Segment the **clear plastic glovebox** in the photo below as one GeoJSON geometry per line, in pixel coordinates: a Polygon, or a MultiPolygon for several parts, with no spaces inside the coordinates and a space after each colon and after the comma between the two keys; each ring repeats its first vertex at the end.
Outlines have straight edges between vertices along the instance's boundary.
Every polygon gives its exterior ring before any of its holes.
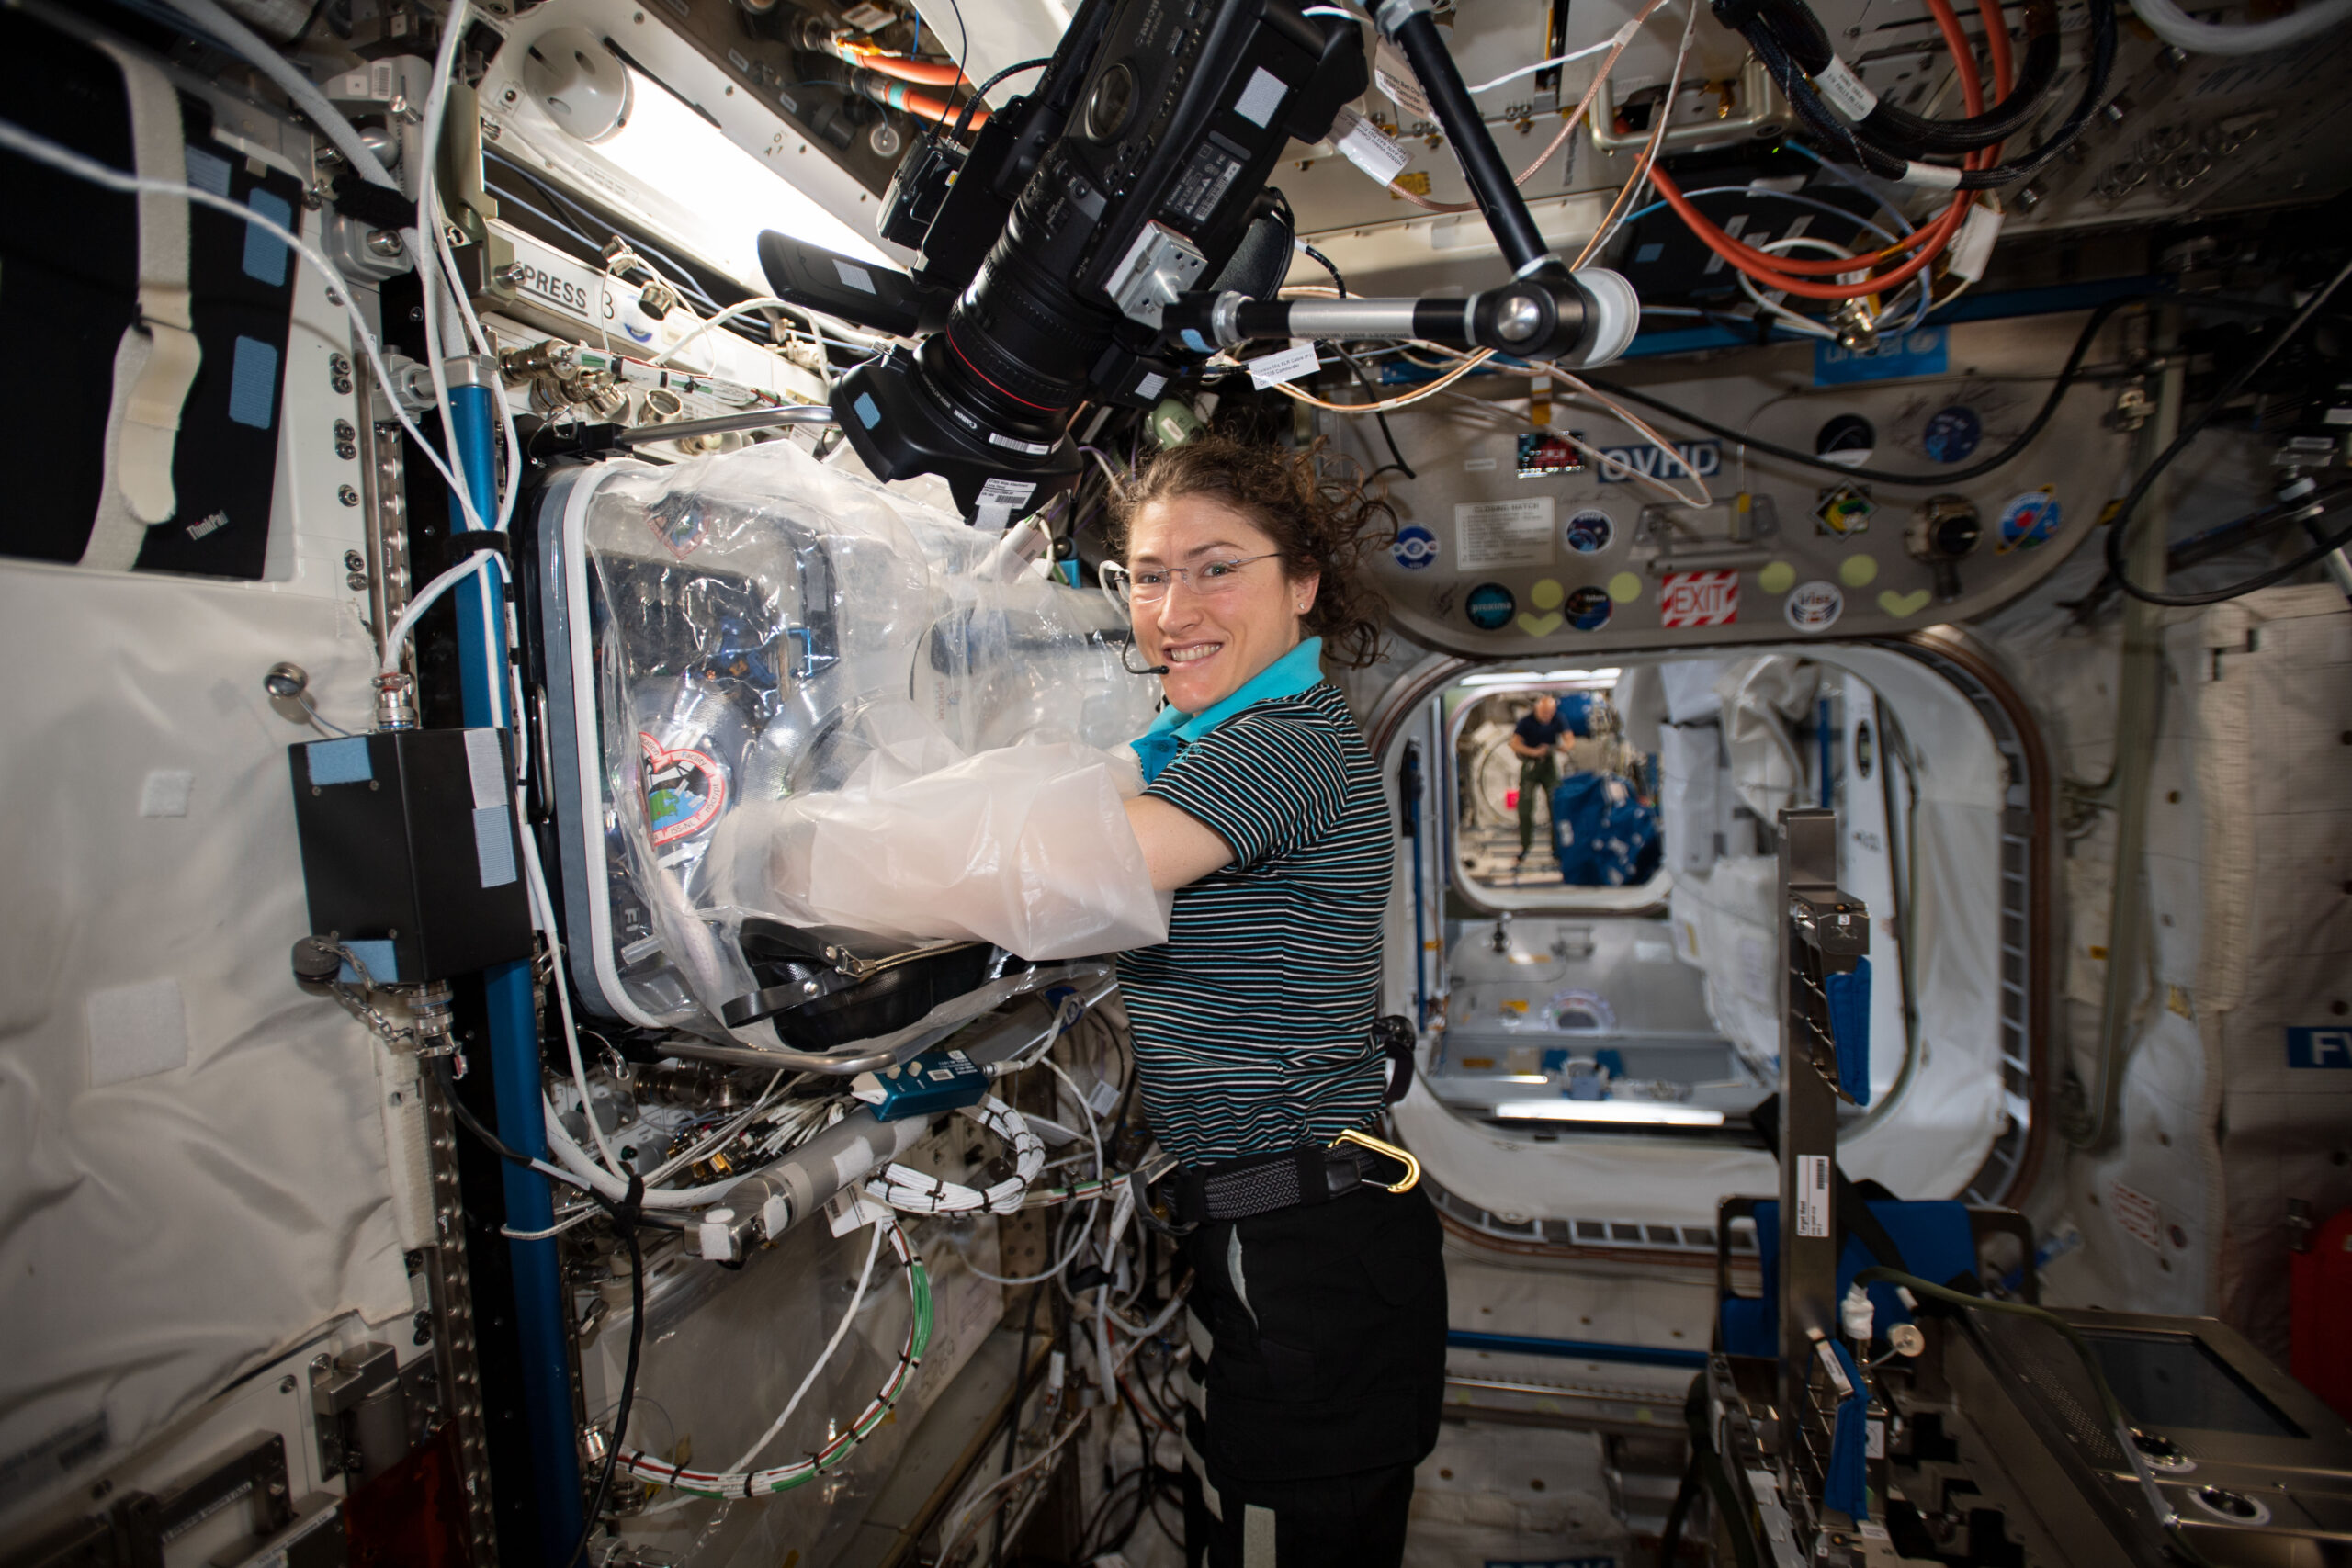
{"type": "Polygon", "coordinates": [[[952,940],[990,942],[1034,960],[1064,958],[1152,941],[1152,897],[1117,798],[1135,788],[1131,760],[1116,749],[1149,724],[1158,684],[1122,669],[1123,623],[1102,594],[1046,581],[984,534],[777,442],[662,468],[626,460],[588,468],[549,486],[542,503],[540,588],[556,803],[573,976],[591,1008],[635,1022],[769,1046],[774,1031],[720,1024],[722,1007],[755,987],[736,938],[745,918],[768,917],[870,953],[952,940]]]}

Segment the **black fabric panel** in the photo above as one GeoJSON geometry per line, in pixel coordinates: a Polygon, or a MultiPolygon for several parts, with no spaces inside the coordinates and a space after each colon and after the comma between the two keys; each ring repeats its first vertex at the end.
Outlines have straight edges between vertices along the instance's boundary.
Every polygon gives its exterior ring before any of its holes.
{"type": "MultiPolygon", "coordinates": [[[[173,475],[178,505],[175,519],[149,529],[136,563],[139,570],[257,580],[265,569],[280,431],[292,290],[300,258],[285,247],[277,284],[257,279],[244,266],[253,226],[212,207],[191,205],[189,252],[193,322],[203,359],[183,408],[173,475]],[[262,344],[270,357],[265,427],[238,419],[235,378],[241,338],[251,360],[262,344]]],[[[201,134],[208,118],[199,104],[183,100],[193,152],[220,157],[230,164],[230,197],[248,206],[257,190],[286,203],[281,222],[300,233],[302,186],[294,177],[248,163],[240,153],[201,134]]],[[[323,363],[302,395],[334,396],[323,363]]]]}
{"type": "MultiPolygon", "coordinates": [[[[0,319],[7,320],[20,374],[0,378],[0,421],[24,461],[11,479],[8,521],[0,530],[0,554],[45,560],[77,561],[86,546],[103,483],[104,437],[112,395],[113,362],[124,331],[136,316],[137,224],[134,198],[107,191],[10,153],[0,152],[0,319]]],[[[132,164],[128,107],[119,70],[111,58],[14,10],[0,9],[0,102],[17,122],[119,169],[132,164]]]]}

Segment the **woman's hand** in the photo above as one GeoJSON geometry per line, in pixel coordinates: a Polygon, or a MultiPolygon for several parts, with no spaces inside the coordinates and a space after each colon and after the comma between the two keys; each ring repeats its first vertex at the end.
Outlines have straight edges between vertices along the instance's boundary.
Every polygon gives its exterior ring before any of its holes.
{"type": "Polygon", "coordinates": [[[1125,807],[1145,857],[1154,890],[1166,892],[1185,886],[1232,863],[1235,853],[1219,834],[1168,800],[1144,794],[1125,800],[1125,807]]]}

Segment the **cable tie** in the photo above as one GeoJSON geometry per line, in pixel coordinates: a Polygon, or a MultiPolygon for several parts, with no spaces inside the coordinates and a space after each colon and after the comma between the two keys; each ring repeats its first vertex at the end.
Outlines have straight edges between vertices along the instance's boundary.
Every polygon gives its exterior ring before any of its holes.
{"type": "Polygon", "coordinates": [[[1905,162],[1902,172],[1897,177],[1897,183],[1920,189],[1945,191],[1959,189],[1963,170],[1953,167],[1925,163],[1914,160],[1905,162]]]}

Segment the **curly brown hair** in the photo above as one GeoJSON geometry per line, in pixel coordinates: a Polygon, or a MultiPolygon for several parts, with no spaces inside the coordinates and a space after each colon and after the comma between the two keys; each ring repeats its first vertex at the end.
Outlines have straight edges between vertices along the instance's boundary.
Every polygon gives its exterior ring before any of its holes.
{"type": "Polygon", "coordinates": [[[1315,604],[1303,618],[1307,634],[1321,637],[1329,661],[1344,668],[1364,668],[1378,660],[1385,604],[1361,569],[1364,552],[1394,542],[1396,514],[1385,498],[1368,491],[1357,475],[1317,471],[1320,443],[1302,452],[1220,434],[1205,434],[1184,445],[1160,452],[1111,495],[1110,543],[1120,558],[1126,557],[1131,522],[1151,503],[1193,495],[1210,496],[1245,515],[1276,543],[1287,579],[1320,575],[1315,604]]]}

